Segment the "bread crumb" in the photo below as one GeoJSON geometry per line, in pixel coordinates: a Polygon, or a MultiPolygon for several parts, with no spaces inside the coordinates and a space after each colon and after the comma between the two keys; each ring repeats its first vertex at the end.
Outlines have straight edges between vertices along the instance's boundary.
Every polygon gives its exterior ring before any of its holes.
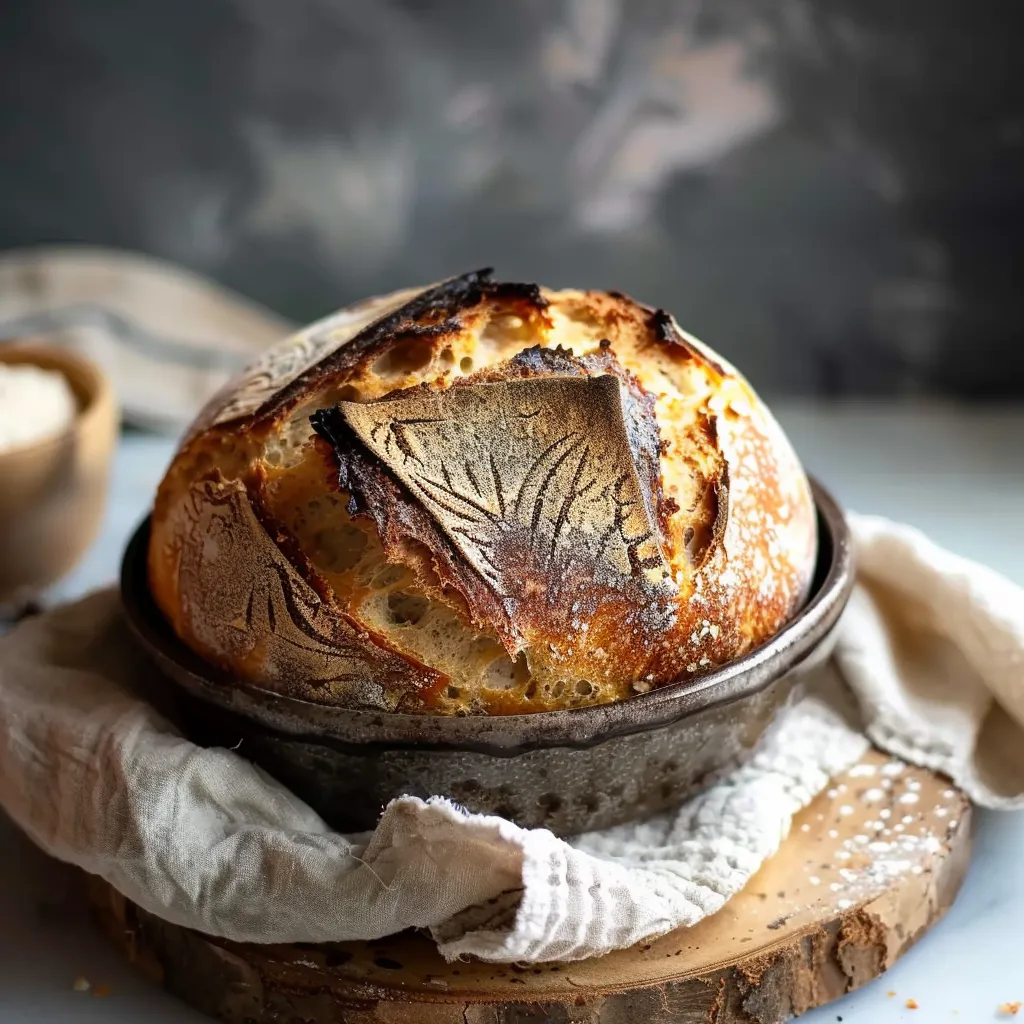
{"type": "Polygon", "coordinates": [[[84,976],[77,976],[72,985],[72,989],[77,992],[87,992],[91,987],[90,983],[84,976]]]}
{"type": "Polygon", "coordinates": [[[886,992],[886,996],[890,998],[891,998],[895,997],[897,993],[891,990],[886,992]]]}
{"type": "Polygon", "coordinates": [[[907,1009],[914,1010],[918,1010],[919,1006],[915,1000],[911,998],[906,1000],[905,1005],[907,1009]]]}
{"type": "Polygon", "coordinates": [[[1002,1003],[998,1008],[998,1013],[1003,1016],[1016,1016],[1024,1004],[1020,1001],[1002,1003]]]}
{"type": "Polygon", "coordinates": [[[103,998],[109,996],[111,992],[111,988],[109,984],[105,983],[101,983],[93,988],[93,996],[96,997],[103,998]]]}

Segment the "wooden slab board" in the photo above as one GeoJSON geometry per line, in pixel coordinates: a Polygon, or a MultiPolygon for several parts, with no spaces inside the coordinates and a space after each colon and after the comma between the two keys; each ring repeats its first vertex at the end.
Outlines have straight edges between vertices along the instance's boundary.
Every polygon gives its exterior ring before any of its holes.
{"type": "Polygon", "coordinates": [[[244,946],[170,925],[139,909],[98,879],[90,879],[91,898],[99,923],[129,957],[165,987],[199,1009],[231,1024],[516,1024],[544,1021],[613,1024],[774,1024],[832,1000],[880,975],[950,907],[965,873],[970,850],[970,805],[944,778],[872,752],[800,814],[779,852],[723,910],[699,924],[603,957],[582,962],[517,966],[461,962],[447,965],[429,939],[410,933],[374,942],[315,946],[244,946]]]}

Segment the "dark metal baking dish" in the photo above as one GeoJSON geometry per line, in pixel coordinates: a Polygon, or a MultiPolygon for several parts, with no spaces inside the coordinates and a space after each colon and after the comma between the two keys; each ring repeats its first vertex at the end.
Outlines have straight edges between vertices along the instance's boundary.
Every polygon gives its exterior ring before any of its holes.
{"type": "Polygon", "coordinates": [[[747,759],[783,707],[795,697],[806,671],[824,658],[854,581],[849,536],[843,514],[826,490],[812,482],[818,517],[819,551],[811,596],[801,611],[773,638],[754,651],[699,678],[665,686],[620,702],[577,709],[509,716],[430,716],[330,707],[283,696],[235,680],[204,661],[178,639],[150,596],[145,572],[150,520],[142,522],[125,551],[121,575],[122,598],[131,630],[159,668],[162,680],[151,680],[151,696],[167,708],[188,737],[203,745],[234,748],[282,782],[340,831],[371,829],[385,804],[399,795],[445,795],[474,811],[500,814],[528,827],[545,827],[562,836],[642,818],[679,802],[747,759]]]}

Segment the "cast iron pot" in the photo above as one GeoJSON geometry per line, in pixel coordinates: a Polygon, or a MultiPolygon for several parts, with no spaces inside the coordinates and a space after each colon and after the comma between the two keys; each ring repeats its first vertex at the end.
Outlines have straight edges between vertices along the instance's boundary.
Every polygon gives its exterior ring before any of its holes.
{"type": "Polygon", "coordinates": [[[810,599],[797,616],[773,638],[753,652],[695,680],[671,684],[624,701],[578,709],[511,716],[429,716],[328,707],[276,694],[239,682],[205,662],[178,639],[150,596],[145,572],[150,520],[142,522],[125,551],[121,576],[122,597],[130,628],[160,669],[162,680],[150,694],[195,743],[235,749],[290,788],[337,830],[348,832],[372,829],[384,806],[394,797],[445,795],[476,812],[500,814],[525,827],[545,827],[563,836],[639,819],[677,803],[744,762],[783,708],[798,695],[804,675],[828,656],[838,620],[853,585],[849,532],[841,511],[824,488],[812,481],[818,516],[819,552],[810,599]]]}

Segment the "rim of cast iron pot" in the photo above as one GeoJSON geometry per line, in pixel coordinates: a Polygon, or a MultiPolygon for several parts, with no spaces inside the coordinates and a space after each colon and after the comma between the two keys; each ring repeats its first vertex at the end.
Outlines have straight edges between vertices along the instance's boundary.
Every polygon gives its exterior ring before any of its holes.
{"type": "Polygon", "coordinates": [[[125,551],[121,568],[121,592],[129,627],[169,680],[194,697],[240,715],[271,730],[301,740],[342,749],[396,749],[477,751],[505,757],[546,747],[587,747],[621,735],[651,731],[717,706],[733,703],[757,694],[801,666],[831,634],[853,588],[853,565],[849,531],[843,512],[825,488],[812,478],[811,485],[817,511],[818,557],[810,599],[780,631],[755,650],[701,676],[665,686],[615,702],[579,708],[501,716],[458,716],[403,713],[322,705],[279,694],[237,680],[203,660],[177,637],[149,594],[146,565],[151,516],[138,526],[125,551]]]}

